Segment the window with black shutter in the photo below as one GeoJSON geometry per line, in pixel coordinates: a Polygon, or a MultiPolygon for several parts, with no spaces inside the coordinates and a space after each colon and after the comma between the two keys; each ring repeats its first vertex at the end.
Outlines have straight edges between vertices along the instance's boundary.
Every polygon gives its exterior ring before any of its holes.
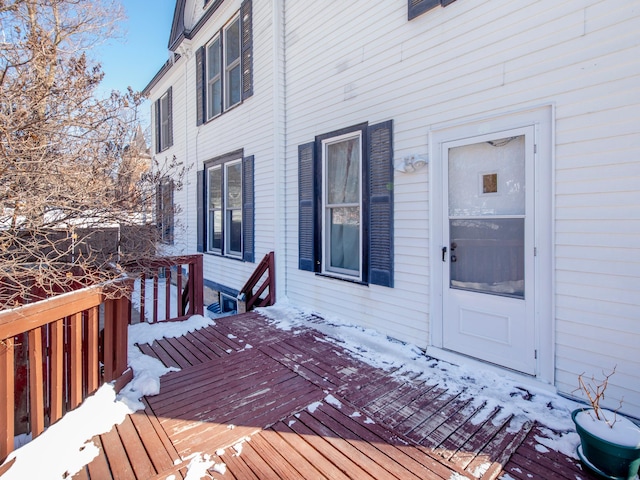
{"type": "Polygon", "coordinates": [[[393,215],[392,120],[375,125],[362,124],[316,137],[315,141],[299,146],[299,269],[357,282],[393,287],[393,215]]]}
{"type": "Polygon", "coordinates": [[[254,261],[254,156],[243,157],[241,150],[205,162],[203,170],[197,173],[197,241],[198,251],[243,259],[250,262],[254,261]]]}
{"type": "Polygon", "coordinates": [[[211,38],[208,43],[197,50],[195,55],[196,65],[196,78],[197,126],[218,116],[239,104],[253,95],[253,49],[252,6],[251,0],[244,0],[241,5],[240,11],[230,18],[226,25],[211,38]]]}

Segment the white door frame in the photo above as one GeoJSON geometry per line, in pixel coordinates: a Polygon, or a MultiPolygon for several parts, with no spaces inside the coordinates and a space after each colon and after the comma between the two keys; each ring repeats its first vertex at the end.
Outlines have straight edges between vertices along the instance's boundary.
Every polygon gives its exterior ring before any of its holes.
{"type": "Polygon", "coordinates": [[[429,132],[429,171],[430,237],[429,241],[430,263],[430,345],[426,352],[434,357],[464,363],[465,357],[443,350],[443,268],[449,264],[440,261],[443,244],[443,213],[441,200],[443,196],[442,175],[443,143],[515,128],[533,126],[536,146],[534,173],[535,196],[534,241],[536,252],[534,263],[535,274],[534,323],[536,356],[535,379],[553,385],[555,378],[555,353],[554,258],[554,156],[554,108],[550,105],[546,106],[467,121],[433,126],[429,132]]]}

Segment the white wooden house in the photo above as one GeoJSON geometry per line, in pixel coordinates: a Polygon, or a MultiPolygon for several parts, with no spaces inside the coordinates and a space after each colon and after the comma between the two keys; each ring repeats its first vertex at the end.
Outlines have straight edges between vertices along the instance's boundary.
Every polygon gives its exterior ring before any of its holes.
{"type": "Polygon", "coordinates": [[[454,362],[483,362],[537,385],[572,396],[580,373],[599,376],[617,366],[607,391],[612,407],[624,396],[623,411],[640,418],[640,0],[569,0],[404,0],[333,2],[270,0],[178,0],[169,45],[172,57],[145,89],[154,105],[156,159],[174,156],[194,166],[184,189],[174,194],[183,227],[168,247],[176,252],[205,251],[205,281],[233,297],[265,252],[276,251],[278,293],[293,304],[373,329],[424,348],[427,354],[454,362]]]}

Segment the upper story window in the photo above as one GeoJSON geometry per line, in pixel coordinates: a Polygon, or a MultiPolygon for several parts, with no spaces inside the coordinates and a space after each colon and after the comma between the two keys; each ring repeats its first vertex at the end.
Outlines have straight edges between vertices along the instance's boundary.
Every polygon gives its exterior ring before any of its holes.
{"type": "Polygon", "coordinates": [[[156,102],[156,152],[160,152],[167,149],[173,145],[172,95],[172,88],[170,87],[156,102]]]}
{"type": "Polygon", "coordinates": [[[241,6],[240,12],[233,16],[222,29],[213,36],[209,43],[196,51],[196,81],[197,121],[198,125],[218,116],[233,107],[239,104],[253,94],[252,7],[251,0],[244,0],[241,6]]]}
{"type": "Polygon", "coordinates": [[[408,0],[408,20],[411,20],[416,17],[428,11],[437,6],[441,6],[445,7],[454,2],[456,0],[408,0]]]}

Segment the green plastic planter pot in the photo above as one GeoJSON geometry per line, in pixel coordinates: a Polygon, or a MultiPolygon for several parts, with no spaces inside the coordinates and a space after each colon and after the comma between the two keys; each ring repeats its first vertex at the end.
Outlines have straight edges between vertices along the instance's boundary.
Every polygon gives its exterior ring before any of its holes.
{"type": "Polygon", "coordinates": [[[577,409],[572,412],[572,419],[574,423],[581,440],[581,444],[577,450],[578,455],[585,465],[597,473],[607,478],[619,480],[635,480],[640,467],[640,446],[631,447],[617,444],[600,438],[592,434],[577,423],[575,418],[578,413],[588,409],[577,409]]]}

